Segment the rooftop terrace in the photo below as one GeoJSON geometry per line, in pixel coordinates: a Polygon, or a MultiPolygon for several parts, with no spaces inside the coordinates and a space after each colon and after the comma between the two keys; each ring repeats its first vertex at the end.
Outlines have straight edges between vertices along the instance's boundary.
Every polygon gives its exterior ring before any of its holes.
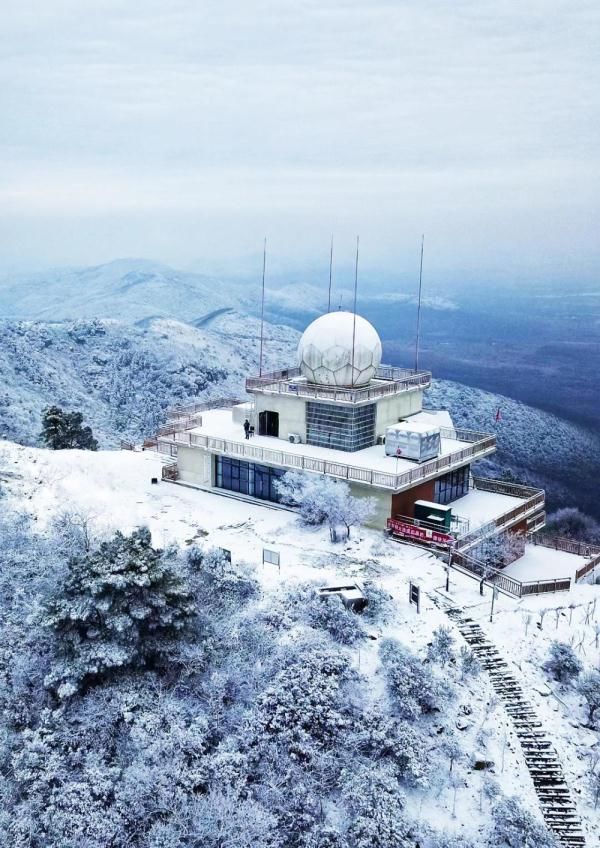
{"type": "MultiPolygon", "coordinates": [[[[406,459],[386,456],[384,446],[378,445],[351,453],[302,443],[294,444],[273,437],[255,436],[246,441],[242,425],[234,421],[231,408],[206,409],[174,423],[159,436],[159,448],[170,454],[172,445],[201,448],[216,453],[282,467],[327,474],[348,481],[394,491],[400,491],[438,476],[443,473],[492,453],[495,449],[495,437],[470,431],[441,427],[441,452],[438,458],[420,464],[406,459]]],[[[411,418],[416,421],[440,423],[435,412],[421,412],[411,418]]]]}
{"type": "Polygon", "coordinates": [[[308,398],[354,404],[369,402],[388,395],[428,388],[431,384],[431,373],[427,371],[418,371],[382,365],[377,369],[375,377],[368,386],[357,388],[343,388],[309,383],[301,374],[299,367],[295,367],[248,378],[246,382],[246,390],[250,393],[281,394],[291,394],[308,398]]]}

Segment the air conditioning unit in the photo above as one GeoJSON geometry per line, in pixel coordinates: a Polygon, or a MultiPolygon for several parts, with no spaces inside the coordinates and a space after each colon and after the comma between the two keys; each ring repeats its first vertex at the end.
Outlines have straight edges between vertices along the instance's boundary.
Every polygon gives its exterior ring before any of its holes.
{"type": "Polygon", "coordinates": [[[296,433],[289,433],[288,435],[288,439],[290,443],[297,444],[301,443],[302,439],[301,440],[301,435],[296,433]]]}

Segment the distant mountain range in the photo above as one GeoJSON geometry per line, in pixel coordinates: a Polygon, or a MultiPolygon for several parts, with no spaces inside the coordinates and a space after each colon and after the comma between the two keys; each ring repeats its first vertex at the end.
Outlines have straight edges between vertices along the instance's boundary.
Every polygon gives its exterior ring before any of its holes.
{"type": "MultiPolygon", "coordinates": [[[[258,370],[260,287],[247,281],[227,281],[194,273],[182,272],[154,262],[127,258],[92,268],[67,269],[0,279],[0,367],[3,379],[0,389],[0,436],[29,444],[37,443],[42,409],[51,402],[81,410],[104,446],[116,446],[120,437],[138,439],[156,430],[169,405],[198,397],[243,394],[244,377],[258,370]]],[[[600,519],[600,507],[595,494],[600,473],[600,437],[595,429],[507,397],[512,370],[499,368],[498,391],[488,391],[445,380],[436,380],[427,398],[428,406],[449,408],[457,425],[498,434],[499,452],[483,464],[487,474],[507,474],[547,487],[550,506],[576,504],[600,519]],[[499,407],[502,420],[494,421],[499,407]]],[[[326,291],[308,282],[268,289],[265,334],[265,368],[279,367],[293,361],[299,330],[326,308],[326,291]]],[[[406,364],[413,354],[408,344],[414,308],[414,295],[381,291],[361,298],[361,309],[384,330],[384,352],[398,352],[393,361],[406,364]]],[[[466,312],[449,298],[429,298],[426,303],[430,351],[424,348],[423,365],[447,351],[463,363],[465,383],[474,367],[456,344],[441,333],[446,326],[461,326],[461,339],[470,323],[466,312]]],[[[480,322],[468,335],[484,350],[486,334],[494,335],[493,314],[489,313],[487,331],[480,322]]],[[[491,362],[499,361],[498,347],[489,347],[491,362]]],[[[583,383],[577,387],[578,396],[588,397],[583,383]]],[[[503,346],[502,357],[519,356],[503,346]]],[[[542,389],[534,370],[529,381],[542,389]]],[[[350,297],[352,293],[337,289],[336,297],[350,297]]],[[[501,332],[508,333],[507,319],[502,318],[501,332]]],[[[550,372],[557,387],[560,373],[550,372]]],[[[546,391],[548,402],[555,402],[554,394],[546,391]]],[[[572,417],[573,403],[564,406],[572,417]]]]}

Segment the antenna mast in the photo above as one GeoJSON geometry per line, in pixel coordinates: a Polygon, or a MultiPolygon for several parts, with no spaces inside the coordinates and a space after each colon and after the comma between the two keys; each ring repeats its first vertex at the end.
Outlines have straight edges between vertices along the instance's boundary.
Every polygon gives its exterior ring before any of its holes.
{"type": "Polygon", "coordinates": [[[333,234],[331,237],[330,255],[329,276],[328,304],[327,312],[329,313],[331,310],[331,300],[332,278],[332,273],[333,251],[333,234]]]}
{"type": "Polygon", "coordinates": [[[422,276],[423,264],[424,242],[424,233],[422,237],[420,260],[419,287],[418,294],[417,322],[416,333],[415,356],[415,371],[418,371],[419,363],[419,354],[420,332],[421,311],[422,289],[422,276]]]}
{"type": "Polygon", "coordinates": [[[260,341],[259,373],[259,376],[262,376],[263,358],[264,334],[264,315],[265,293],[265,281],[266,259],[266,246],[267,240],[265,236],[264,242],[263,253],[262,284],[261,305],[260,341]]]}
{"type": "Polygon", "coordinates": [[[358,270],[359,248],[359,237],[357,234],[356,247],[355,274],[354,289],[354,300],[353,323],[352,348],[352,385],[354,385],[354,373],[355,351],[356,320],[357,294],[358,270]]]}

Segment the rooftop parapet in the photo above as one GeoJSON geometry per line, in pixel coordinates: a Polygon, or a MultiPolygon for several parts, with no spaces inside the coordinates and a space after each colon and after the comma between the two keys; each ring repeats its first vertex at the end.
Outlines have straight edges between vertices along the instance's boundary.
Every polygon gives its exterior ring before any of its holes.
{"type": "Polygon", "coordinates": [[[246,379],[246,391],[250,393],[279,394],[292,395],[306,398],[340,403],[357,404],[375,401],[380,398],[405,392],[428,388],[431,384],[431,372],[399,368],[383,365],[377,368],[374,379],[366,386],[354,388],[345,388],[309,383],[302,375],[299,367],[294,367],[246,379]]]}

